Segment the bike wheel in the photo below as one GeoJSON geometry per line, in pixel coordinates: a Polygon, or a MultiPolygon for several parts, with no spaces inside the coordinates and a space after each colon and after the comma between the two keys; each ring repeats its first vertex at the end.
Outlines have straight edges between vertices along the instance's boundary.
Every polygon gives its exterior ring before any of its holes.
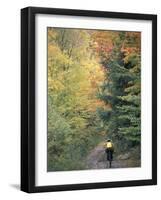
{"type": "Polygon", "coordinates": [[[110,159],[109,164],[109,168],[113,167],[112,166],[112,161],[110,159]]]}

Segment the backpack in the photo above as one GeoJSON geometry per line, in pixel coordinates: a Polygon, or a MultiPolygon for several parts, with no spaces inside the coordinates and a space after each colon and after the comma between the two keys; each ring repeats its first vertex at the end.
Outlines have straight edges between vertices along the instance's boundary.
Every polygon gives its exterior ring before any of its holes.
{"type": "Polygon", "coordinates": [[[106,148],[109,149],[113,148],[113,146],[112,142],[107,142],[106,144],[106,148]]]}

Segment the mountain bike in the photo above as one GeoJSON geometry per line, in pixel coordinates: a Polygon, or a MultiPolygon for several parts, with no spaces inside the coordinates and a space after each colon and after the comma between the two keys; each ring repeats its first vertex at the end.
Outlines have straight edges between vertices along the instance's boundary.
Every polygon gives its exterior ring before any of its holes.
{"type": "Polygon", "coordinates": [[[111,150],[106,149],[107,158],[108,164],[107,162],[107,167],[110,168],[112,167],[113,153],[113,151],[111,150]]]}

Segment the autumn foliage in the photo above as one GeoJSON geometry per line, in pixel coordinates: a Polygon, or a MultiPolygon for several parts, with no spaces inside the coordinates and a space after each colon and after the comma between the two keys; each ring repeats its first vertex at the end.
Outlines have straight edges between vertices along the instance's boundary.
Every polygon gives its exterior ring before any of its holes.
{"type": "Polygon", "coordinates": [[[137,32],[106,31],[100,30],[66,29],[64,28],[48,28],[48,171],[74,170],[86,168],[85,159],[89,151],[108,136],[112,138],[119,145],[125,143],[124,148],[125,152],[129,148],[140,145],[140,139],[141,135],[140,126],[140,83],[141,59],[140,55],[141,49],[140,39],[141,35],[137,32]]]}

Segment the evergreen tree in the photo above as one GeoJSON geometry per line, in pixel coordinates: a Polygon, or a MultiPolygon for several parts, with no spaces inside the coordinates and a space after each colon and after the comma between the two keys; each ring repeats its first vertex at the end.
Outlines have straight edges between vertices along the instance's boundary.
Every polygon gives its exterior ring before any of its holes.
{"type": "MultiPolygon", "coordinates": [[[[99,114],[104,123],[104,128],[106,128],[107,135],[112,138],[116,141],[119,141],[119,144],[124,144],[124,149],[140,144],[141,130],[140,131],[141,126],[140,111],[140,53],[136,51],[128,52],[126,48],[122,46],[126,44],[126,35],[124,32],[120,32],[118,39],[116,42],[112,52],[109,59],[103,62],[106,72],[106,80],[102,86],[102,89],[98,96],[101,100],[105,102],[108,107],[104,109],[99,109],[99,114]]],[[[132,41],[135,42],[136,40],[132,41]]]]}

